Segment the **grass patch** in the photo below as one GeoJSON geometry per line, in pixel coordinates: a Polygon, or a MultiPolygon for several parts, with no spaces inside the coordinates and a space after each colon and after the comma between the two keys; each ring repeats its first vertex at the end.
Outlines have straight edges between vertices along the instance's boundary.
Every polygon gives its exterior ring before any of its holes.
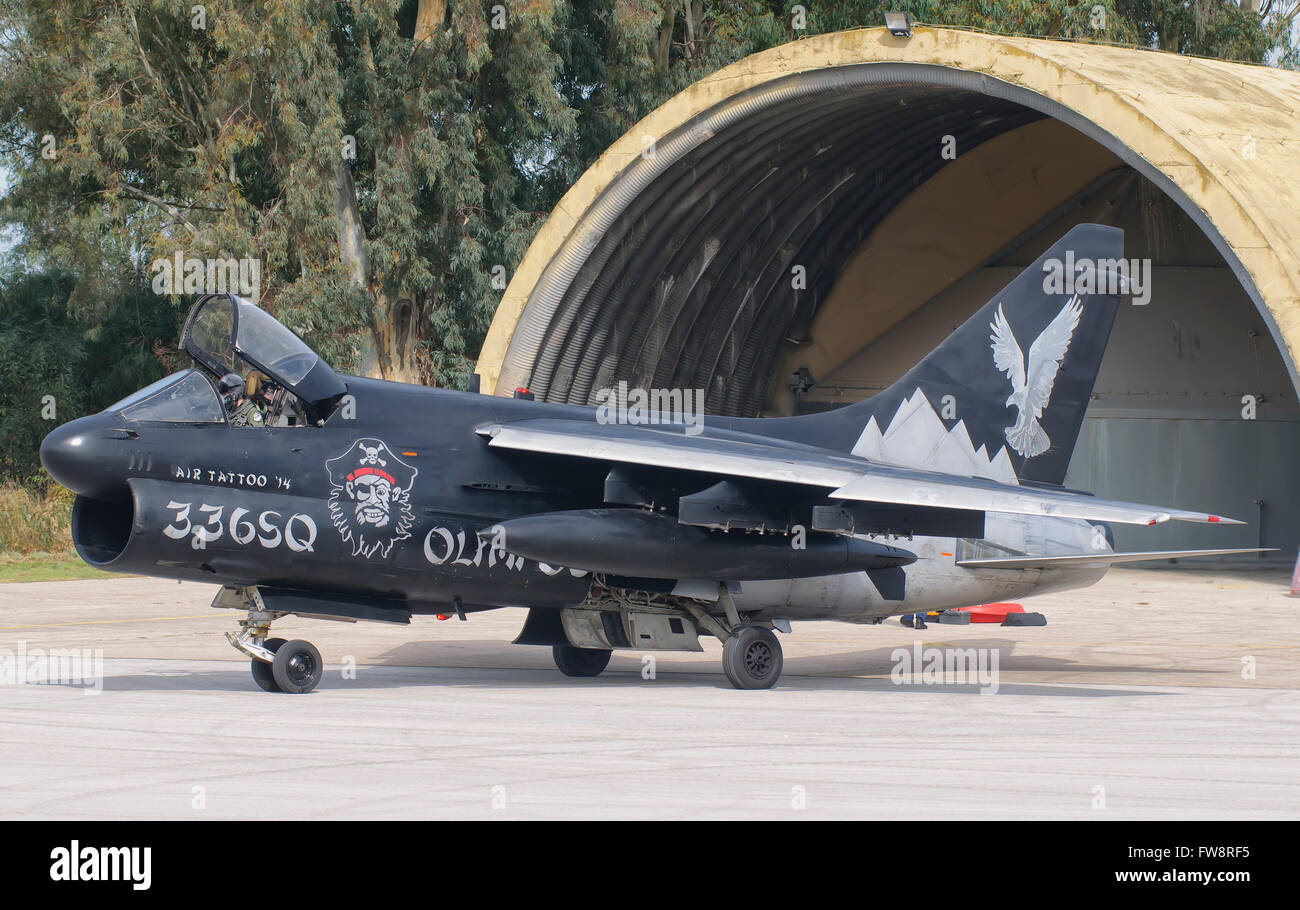
{"type": "Polygon", "coordinates": [[[51,481],[42,482],[34,480],[24,484],[8,483],[0,484],[0,554],[21,555],[46,554],[73,555],[70,529],[73,495],[67,490],[51,481]]]}
{"type": "Polygon", "coordinates": [[[0,583],[102,578],[112,575],[86,565],[74,552],[70,534],[70,526],[73,494],[51,481],[37,478],[25,484],[9,483],[0,484],[0,583]]]}
{"type": "Polygon", "coordinates": [[[28,554],[0,553],[0,583],[52,581],[74,579],[106,578],[118,574],[101,571],[86,564],[74,553],[32,553],[28,554]]]}

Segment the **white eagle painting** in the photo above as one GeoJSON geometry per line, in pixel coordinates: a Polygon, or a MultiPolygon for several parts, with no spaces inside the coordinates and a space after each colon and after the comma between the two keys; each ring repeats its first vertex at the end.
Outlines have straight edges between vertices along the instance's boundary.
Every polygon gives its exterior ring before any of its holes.
{"type": "Polygon", "coordinates": [[[1050,439],[1038,420],[1049,403],[1056,377],[1079,323],[1083,307],[1076,293],[1030,345],[1027,366],[1023,354],[1000,304],[990,328],[994,365],[1011,380],[1012,393],[1006,400],[1006,406],[1014,406],[1019,410],[1015,423],[1003,431],[1011,448],[1027,459],[1048,451],[1050,439]]]}

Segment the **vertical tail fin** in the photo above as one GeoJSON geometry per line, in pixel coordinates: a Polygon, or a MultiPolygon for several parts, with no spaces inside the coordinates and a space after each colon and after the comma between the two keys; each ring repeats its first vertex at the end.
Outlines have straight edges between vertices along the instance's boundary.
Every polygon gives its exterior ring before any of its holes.
{"type": "Polygon", "coordinates": [[[781,435],[891,463],[1003,480],[1060,484],[1064,479],[1115,317],[1124,274],[1122,230],[1085,223],[1072,229],[892,386],[868,400],[835,411],[793,419],[781,435]]]}

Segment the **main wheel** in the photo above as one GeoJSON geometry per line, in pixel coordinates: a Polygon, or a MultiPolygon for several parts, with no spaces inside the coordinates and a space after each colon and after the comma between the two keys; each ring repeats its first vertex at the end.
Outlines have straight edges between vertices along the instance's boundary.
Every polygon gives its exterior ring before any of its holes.
{"type": "MultiPolygon", "coordinates": [[[[259,687],[268,692],[278,692],[282,691],[275,681],[272,664],[254,658],[250,660],[252,676],[259,687]]],[[[287,642],[281,638],[271,638],[264,641],[262,646],[274,654],[287,642]]]]}
{"type": "Polygon", "coordinates": [[[272,667],[274,679],[281,691],[292,694],[302,694],[312,691],[320,681],[323,671],[323,663],[319,651],[309,642],[302,640],[293,640],[280,645],[276,652],[272,667]]]}
{"type": "Polygon", "coordinates": [[[564,675],[571,677],[596,677],[608,666],[612,652],[608,650],[581,648],[565,645],[555,645],[553,649],[553,657],[557,667],[564,675]]]}
{"type": "Polygon", "coordinates": [[[723,668],[728,679],[736,689],[762,689],[772,687],[780,676],[783,664],[782,648],[775,634],[764,626],[744,625],[725,641],[723,655],[723,668]]]}

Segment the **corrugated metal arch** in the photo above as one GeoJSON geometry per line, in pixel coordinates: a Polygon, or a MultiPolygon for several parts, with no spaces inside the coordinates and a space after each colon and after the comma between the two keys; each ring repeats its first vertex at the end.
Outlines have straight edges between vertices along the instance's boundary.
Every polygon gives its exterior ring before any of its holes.
{"type": "Polygon", "coordinates": [[[904,40],[874,28],[817,36],[746,58],[684,90],[619,139],[565,195],[531,245],[498,308],[478,363],[486,392],[529,384],[544,399],[586,403],[595,390],[621,378],[640,385],[704,387],[712,413],[755,414],[783,338],[805,331],[841,264],[894,206],[943,167],[937,139],[954,134],[964,151],[1046,115],[1093,139],[1152,181],[1184,210],[1214,243],[1264,317],[1296,386],[1300,339],[1300,186],[1287,180],[1300,171],[1300,74],[1139,50],[925,28],[904,40]],[[791,287],[791,263],[806,267],[808,287],[791,287]]]}

